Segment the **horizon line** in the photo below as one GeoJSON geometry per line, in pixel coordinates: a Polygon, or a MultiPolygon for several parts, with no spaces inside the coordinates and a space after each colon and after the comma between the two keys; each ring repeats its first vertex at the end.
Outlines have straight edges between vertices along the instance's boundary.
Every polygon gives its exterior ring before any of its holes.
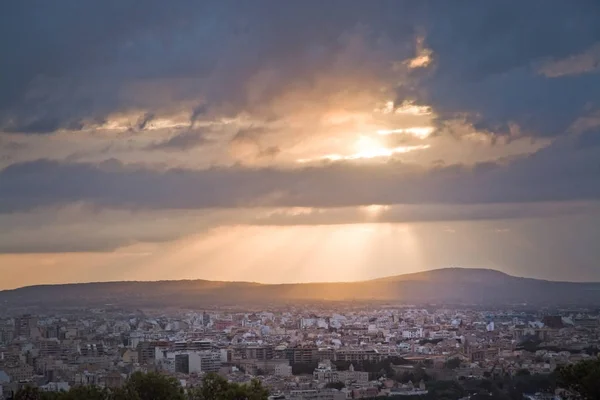
{"type": "Polygon", "coordinates": [[[200,278],[164,279],[154,280],[137,280],[131,279],[96,281],[74,282],[50,283],[43,283],[21,286],[12,288],[0,289],[0,293],[30,288],[43,287],[82,285],[104,284],[117,283],[156,283],[179,282],[188,282],[201,281],[217,283],[242,284],[249,284],[267,286],[299,285],[308,284],[346,284],[379,281],[399,277],[403,277],[431,272],[437,272],[451,270],[466,270],[494,272],[513,278],[528,279],[550,282],[563,283],[574,283],[589,284],[600,283],[596,281],[576,281],[554,280],[534,277],[530,277],[513,275],[497,269],[477,267],[440,267],[435,268],[394,275],[385,276],[374,278],[344,281],[312,281],[290,282],[268,283],[255,281],[235,280],[215,280],[200,278]]]}

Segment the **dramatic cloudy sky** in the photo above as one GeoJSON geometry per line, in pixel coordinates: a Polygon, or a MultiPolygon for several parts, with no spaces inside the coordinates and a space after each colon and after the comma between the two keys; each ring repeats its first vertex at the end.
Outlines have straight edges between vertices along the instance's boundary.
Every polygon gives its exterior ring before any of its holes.
{"type": "Polygon", "coordinates": [[[448,266],[495,268],[516,275],[551,279],[600,281],[600,6],[597,0],[511,0],[278,1],[94,0],[32,1],[1,2],[0,8],[0,289],[39,283],[133,279],[199,278],[269,282],[357,280],[448,266]]]}

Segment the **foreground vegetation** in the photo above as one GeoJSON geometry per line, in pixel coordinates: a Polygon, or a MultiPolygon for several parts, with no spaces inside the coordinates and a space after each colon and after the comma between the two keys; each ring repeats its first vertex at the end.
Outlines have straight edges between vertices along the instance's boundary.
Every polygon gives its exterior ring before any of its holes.
{"type": "Polygon", "coordinates": [[[14,398],[16,400],[267,400],[268,392],[257,379],[247,384],[230,383],[219,375],[212,373],[206,375],[200,387],[185,391],[176,379],[165,375],[154,373],[135,373],[127,381],[123,387],[114,389],[106,389],[93,386],[76,386],[65,392],[44,392],[34,387],[26,387],[17,392],[14,398]]]}
{"type": "MultiPolygon", "coordinates": [[[[558,368],[554,373],[546,375],[532,375],[524,370],[513,376],[507,376],[484,379],[468,379],[456,381],[427,381],[427,387],[429,394],[421,396],[403,396],[402,399],[455,400],[470,395],[472,400],[482,399],[491,400],[522,400],[524,395],[539,392],[553,393],[557,387],[568,391],[564,397],[579,400],[600,400],[600,358],[558,368]]],[[[230,383],[219,375],[212,373],[205,376],[201,386],[184,391],[176,379],[168,376],[155,373],[134,373],[120,389],[106,389],[93,386],[76,386],[65,392],[43,392],[37,388],[25,387],[15,395],[14,400],[264,400],[268,398],[268,390],[256,379],[247,384],[230,383]]],[[[381,369],[384,373],[387,365],[370,365],[373,370],[381,369]]],[[[344,385],[329,385],[340,389],[344,385]]]]}

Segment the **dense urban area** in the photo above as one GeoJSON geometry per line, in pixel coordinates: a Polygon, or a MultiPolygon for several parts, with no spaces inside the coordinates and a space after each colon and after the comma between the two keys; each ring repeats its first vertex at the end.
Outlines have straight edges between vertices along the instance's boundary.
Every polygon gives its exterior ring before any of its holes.
{"type": "Polygon", "coordinates": [[[486,310],[475,307],[416,306],[377,304],[330,303],[326,304],[271,307],[271,311],[245,310],[228,308],[199,310],[161,309],[128,310],[114,306],[90,309],[21,310],[11,315],[5,310],[0,321],[0,399],[27,398],[52,398],[41,396],[86,387],[108,394],[147,379],[161,379],[175,387],[179,395],[202,399],[201,389],[217,382],[237,388],[254,388],[256,396],[245,395],[231,398],[251,398],[336,400],[379,397],[450,399],[484,398],[529,399],[558,399],[576,395],[587,398],[583,387],[564,378],[581,365],[596,366],[600,331],[598,310],[588,309],[529,309],[524,305],[486,310]]]}

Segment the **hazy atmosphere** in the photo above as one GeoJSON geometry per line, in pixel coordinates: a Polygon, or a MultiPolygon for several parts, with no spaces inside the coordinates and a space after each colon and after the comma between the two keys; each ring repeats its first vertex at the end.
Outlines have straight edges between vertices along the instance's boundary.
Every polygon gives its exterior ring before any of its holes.
{"type": "Polygon", "coordinates": [[[271,283],[362,280],[444,267],[492,268],[517,276],[573,281],[600,281],[600,8],[597,1],[268,1],[96,1],[6,1],[0,4],[0,184],[0,290],[43,283],[197,278],[271,283]]]}

